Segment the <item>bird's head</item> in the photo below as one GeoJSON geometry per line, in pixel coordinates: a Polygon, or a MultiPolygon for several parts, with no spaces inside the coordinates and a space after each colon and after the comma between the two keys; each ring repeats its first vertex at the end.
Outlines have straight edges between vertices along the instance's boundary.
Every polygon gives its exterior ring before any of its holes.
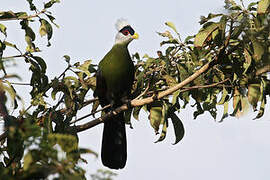
{"type": "Polygon", "coordinates": [[[138,35],[127,21],[128,20],[123,19],[119,19],[118,21],[117,19],[116,25],[115,25],[118,32],[115,39],[115,44],[123,44],[127,45],[134,39],[138,39],[139,36],[138,35]]]}

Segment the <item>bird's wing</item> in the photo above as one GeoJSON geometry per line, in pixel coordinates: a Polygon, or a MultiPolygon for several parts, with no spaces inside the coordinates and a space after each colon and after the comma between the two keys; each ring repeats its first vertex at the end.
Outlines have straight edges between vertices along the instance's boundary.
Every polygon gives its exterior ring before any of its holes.
{"type": "Polygon", "coordinates": [[[96,74],[96,88],[94,92],[94,97],[98,97],[99,99],[100,104],[101,106],[105,106],[105,105],[109,104],[109,102],[106,98],[107,90],[106,81],[104,77],[102,75],[101,69],[100,71],[99,68],[96,74]]]}

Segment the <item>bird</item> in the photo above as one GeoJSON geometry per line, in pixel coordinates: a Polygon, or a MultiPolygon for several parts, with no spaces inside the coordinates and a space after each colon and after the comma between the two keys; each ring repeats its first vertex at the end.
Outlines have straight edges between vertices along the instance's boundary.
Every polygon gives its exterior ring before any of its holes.
{"type": "MultiPolygon", "coordinates": [[[[128,46],[133,39],[138,39],[139,35],[133,29],[126,19],[118,19],[115,25],[118,32],[115,37],[115,42],[112,48],[103,58],[99,63],[98,68],[96,74],[96,88],[94,92],[94,97],[98,97],[100,105],[103,107],[111,104],[110,109],[105,109],[105,113],[111,111],[116,108],[122,105],[129,100],[131,95],[131,91],[134,80],[135,68],[128,49],[128,46]]],[[[127,159],[127,145],[124,112],[121,112],[116,115],[105,121],[104,124],[102,141],[101,154],[101,158],[103,165],[112,169],[121,169],[125,167],[127,159]]]]}

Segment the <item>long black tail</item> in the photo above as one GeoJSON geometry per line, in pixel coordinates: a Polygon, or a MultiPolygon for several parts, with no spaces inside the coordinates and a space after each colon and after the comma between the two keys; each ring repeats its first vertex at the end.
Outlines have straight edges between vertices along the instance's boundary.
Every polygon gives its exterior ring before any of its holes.
{"type": "Polygon", "coordinates": [[[126,134],[124,117],[124,113],[119,113],[111,119],[108,119],[105,123],[104,121],[104,126],[102,144],[101,156],[103,165],[108,167],[112,169],[119,169],[124,168],[127,158],[127,153],[126,134]]]}

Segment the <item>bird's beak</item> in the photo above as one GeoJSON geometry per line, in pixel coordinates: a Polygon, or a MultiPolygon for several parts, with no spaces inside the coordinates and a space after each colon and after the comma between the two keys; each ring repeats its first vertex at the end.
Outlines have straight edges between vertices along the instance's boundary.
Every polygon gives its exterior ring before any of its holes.
{"type": "Polygon", "coordinates": [[[139,37],[138,33],[134,33],[134,35],[132,35],[133,40],[134,39],[138,39],[139,37]]]}

